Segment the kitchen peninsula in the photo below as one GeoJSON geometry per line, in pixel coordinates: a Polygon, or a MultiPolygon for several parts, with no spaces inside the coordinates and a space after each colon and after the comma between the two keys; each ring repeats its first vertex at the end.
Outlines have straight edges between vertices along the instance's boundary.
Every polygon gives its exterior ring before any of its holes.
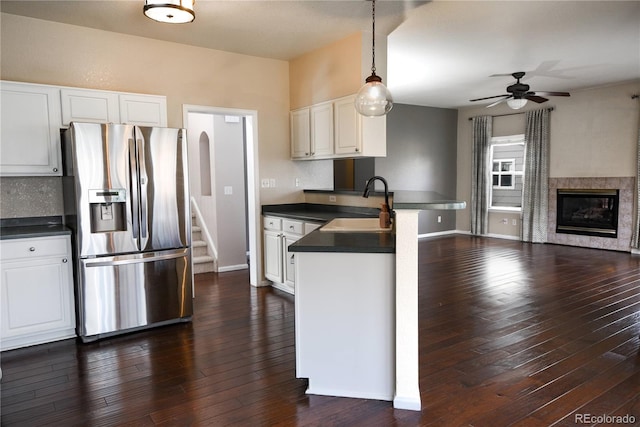
{"type": "Polygon", "coordinates": [[[367,232],[356,230],[327,231],[322,228],[314,231],[289,247],[290,251],[296,253],[296,356],[297,376],[310,378],[307,393],[386,400],[393,400],[395,408],[420,411],[421,405],[418,381],[418,273],[418,215],[421,210],[454,210],[466,208],[466,202],[452,200],[433,192],[415,192],[397,191],[393,193],[394,230],[367,232]]]}

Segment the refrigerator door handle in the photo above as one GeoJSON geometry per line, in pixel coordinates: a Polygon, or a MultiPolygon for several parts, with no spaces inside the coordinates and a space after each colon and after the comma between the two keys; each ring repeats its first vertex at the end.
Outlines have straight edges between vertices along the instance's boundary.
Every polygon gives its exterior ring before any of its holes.
{"type": "Polygon", "coordinates": [[[140,257],[140,255],[122,256],[117,256],[99,260],[85,259],[83,260],[86,268],[133,264],[138,264],[142,262],[150,262],[180,258],[186,256],[187,252],[186,250],[180,250],[170,253],[156,253],[158,252],[146,253],[140,257]]]}
{"type": "MultiPolygon", "coordinates": [[[[148,177],[146,169],[144,139],[137,139],[139,173],[140,191],[140,217],[141,219],[140,223],[141,249],[146,247],[146,243],[148,236],[148,204],[147,191],[148,177]]],[[[137,128],[137,132],[141,133],[137,128]]]]}
{"type": "Polygon", "coordinates": [[[129,153],[130,183],[131,205],[131,211],[133,234],[134,238],[139,250],[141,246],[139,242],[140,228],[139,190],[137,164],[136,156],[137,152],[134,139],[131,138],[128,140],[129,144],[129,153]]]}

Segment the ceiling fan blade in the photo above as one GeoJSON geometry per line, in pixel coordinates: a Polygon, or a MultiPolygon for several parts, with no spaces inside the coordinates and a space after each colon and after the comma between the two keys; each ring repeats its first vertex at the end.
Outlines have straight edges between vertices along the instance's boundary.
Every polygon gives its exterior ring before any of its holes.
{"type": "Polygon", "coordinates": [[[527,99],[533,101],[537,103],[542,103],[548,101],[548,99],[540,96],[537,96],[537,94],[531,93],[530,94],[526,94],[525,97],[527,99]]]}
{"type": "Polygon", "coordinates": [[[486,108],[489,108],[497,105],[513,97],[512,95],[503,95],[505,96],[501,99],[487,106],[486,108]]]}
{"type": "Polygon", "coordinates": [[[570,93],[566,92],[559,92],[541,91],[535,91],[534,93],[535,95],[550,96],[562,96],[569,97],[570,95],[570,93]]]}
{"type": "Polygon", "coordinates": [[[507,97],[512,95],[506,94],[502,94],[504,95],[499,95],[487,97],[474,99],[470,100],[470,102],[485,100],[490,99],[501,97],[507,97]]]}

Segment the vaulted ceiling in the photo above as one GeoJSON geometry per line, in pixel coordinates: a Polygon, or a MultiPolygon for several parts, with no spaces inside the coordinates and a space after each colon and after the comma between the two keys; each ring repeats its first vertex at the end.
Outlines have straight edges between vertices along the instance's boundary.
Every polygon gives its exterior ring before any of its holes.
{"type": "MultiPolygon", "coordinates": [[[[376,5],[376,34],[388,36],[387,82],[396,102],[447,108],[456,108],[471,105],[469,99],[503,94],[507,85],[515,81],[510,76],[494,77],[490,75],[523,71],[527,73],[523,81],[538,91],[572,91],[640,79],[640,1],[417,1],[377,0],[376,5]]],[[[190,24],[174,25],[155,23],[142,15],[143,0],[13,1],[1,0],[0,5],[2,12],[209,48],[283,60],[288,60],[357,32],[371,30],[371,3],[363,0],[290,0],[286,1],[196,0],[196,20],[190,24]]]]}

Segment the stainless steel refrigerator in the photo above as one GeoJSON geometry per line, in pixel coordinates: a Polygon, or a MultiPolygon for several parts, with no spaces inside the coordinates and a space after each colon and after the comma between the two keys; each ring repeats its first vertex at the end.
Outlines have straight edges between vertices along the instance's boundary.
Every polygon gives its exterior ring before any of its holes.
{"type": "Polygon", "coordinates": [[[106,336],[191,319],[193,313],[191,259],[191,219],[189,203],[186,131],[181,129],[142,127],[130,125],[82,123],[73,123],[63,133],[63,155],[64,163],[63,186],[66,225],[73,230],[74,272],[76,288],[77,333],[85,343],[106,336]]]}

